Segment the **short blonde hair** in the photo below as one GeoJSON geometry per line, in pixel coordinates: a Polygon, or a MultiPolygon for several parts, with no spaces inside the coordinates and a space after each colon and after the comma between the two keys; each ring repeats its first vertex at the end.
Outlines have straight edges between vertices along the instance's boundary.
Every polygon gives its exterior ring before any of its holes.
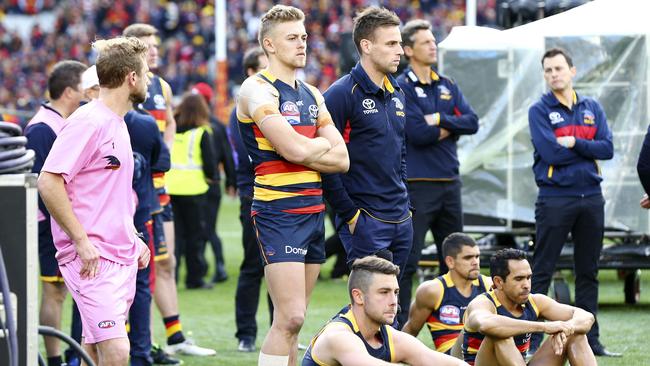
{"type": "Polygon", "coordinates": [[[148,24],[140,23],[135,23],[130,25],[124,29],[122,35],[125,37],[138,37],[136,38],[147,37],[153,35],[157,35],[158,32],[156,28],[148,24]]]}
{"type": "Polygon", "coordinates": [[[277,24],[282,23],[296,21],[304,21],[305,17],[304,13],[299,9],[293,6],[275,5],[270,10],[265,13],[261,19],[261,23],[258,34],[258,41],[264,52],[264,53],[268,55],[265,48],[264,49],[263,41],[277,24]]]}
{"type": "Polygon", "coordinates": [[[112,39],[95,41],[92,46],[99,53],[96,62],[96,68],[100,86],[111,89],[120,87],[129,73],[134,71],[140,76],[145,59],[148,47],[144,42],[137,38],[133,37],[117,37],[112,39]]]}

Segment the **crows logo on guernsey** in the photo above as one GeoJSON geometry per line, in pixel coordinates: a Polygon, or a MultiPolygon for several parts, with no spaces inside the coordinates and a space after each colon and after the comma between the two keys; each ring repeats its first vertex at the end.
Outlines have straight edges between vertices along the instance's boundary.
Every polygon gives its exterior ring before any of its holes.
{"type": "Polygon", "coordinates": [[[107,160],[107,164],[104,168],[104,169],[117,170],[121,167],[121,163],[118,158],[112,155],[108,155],[103,158],[107,160]]]}

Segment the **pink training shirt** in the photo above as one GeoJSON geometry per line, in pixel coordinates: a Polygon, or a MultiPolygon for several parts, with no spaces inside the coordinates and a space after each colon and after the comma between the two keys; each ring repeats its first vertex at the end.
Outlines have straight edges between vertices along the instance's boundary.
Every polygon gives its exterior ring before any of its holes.
{"type": "MultiPolygon", "coordinates": [[[[65,188],[72,205],[73,212],[84,228],[90,241],[94,244],[103,258],[125,265],[131,265],[137,260],[138,254],[133,222],[135,207],[132,197],[132,179],[134,166],[129,134],[125,122],[102,102],[95,100],[79,108],[71,115],[58,135],[41,171],[62,175],[65,181],[65,188]]],[[[57,252],[56,257],[60,265],[70,262],[76,257],[75,247],[71,240],[52,217],[52,233],[57,252]]]]}

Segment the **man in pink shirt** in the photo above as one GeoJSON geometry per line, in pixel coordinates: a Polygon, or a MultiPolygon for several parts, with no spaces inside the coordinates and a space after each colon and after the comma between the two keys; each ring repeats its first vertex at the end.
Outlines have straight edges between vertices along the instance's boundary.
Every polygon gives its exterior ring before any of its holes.
{"type": "Polygon", "coordinates": [[[52,232],[60,271],[69,290],[77,304],[82,318],[84,347],[99,366],[127,365],[130,346],[125,327],[126,317],[134,296],[137,269],[147,267],[150,255],[147,246],[137,237],[133,222],[135,207],[131,185],[133,173],[133,158],[128,131],[123,119],[133,104],[145,100],[148,82],[146,58],[147,45],[134,38],[117,38],[95,42],[93,46],[99,53],[96,64],[100,85],[100,98],[80,108],[71,115],[55,141],[42,169],[38,184],[39,192],[52,217],[52,232]]]}

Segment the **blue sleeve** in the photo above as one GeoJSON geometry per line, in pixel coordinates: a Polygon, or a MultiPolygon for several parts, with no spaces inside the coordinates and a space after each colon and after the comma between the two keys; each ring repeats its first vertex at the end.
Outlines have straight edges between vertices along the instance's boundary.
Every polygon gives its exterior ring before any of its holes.
{"type": "Polygon", "coordinates": [[[405,129],[406,137],[410,143],[416,146],[425,146],[438,143],[440,134],[440,127],[428,125],[424,117],[424,112],[417,102],[417,96],[413,94],[413,89],[408,86],[401,88],[405,93],[405,106],[406,120],[405,129]]]}
{"type": "Polygon", "coordinates": [[[150,161],[150,167],[157,165],[161,158],[161,153],[164,143],[158,129],[156,122],[151,125],[150,131],[146,132],[151,136],[153,136],[153,142],[151,152],[151,156],[149,157],[150,161]]]}
{"type": "Polygon", "coordinates": [[[160,148],[159,155],[157,160],[154,165],[153,163],[151,168],[153,172],[165,172],[169,171],[171,167],[170,152],[167,146],[162,139],[158,131],[156,131],[159,140],[160,148]]]}
{"type": "MultiPolygon", "coordinates": [[[[353,218],[358,209],[356,205],[349,196],[345,188],[341,179],[341,174],[335,173],[333,174],[321,174],[323,187],[324,197],[338,216],[346,222],[353,218]]],[[[325,102],[328,110],[331,115],[335,125],[339,131],[343,136],[346,125],[347,119],[350,113],[347,101],[351,96],[345,95],[346,91],[335,85],[324,93],[325,102]]]]}
{"type": "Polygon", "coordinates": [[[454,94],[454,115],[442,114],[440,116],[440,127],[444,128],[457,135],[465,135],[477,133],[479,127],[478,122],[478,116],[471,107],[462,93],[456,84],[453,84],[454,94]]]}
{"type": "Polygon", "coordinates": [[[597,127],[597,131],[593,140],[580,139],[576,138],[576,142],[573,148],[577,153],[586,158],[590,159],[607,160],[612,158],[614,151],[612,139],[612,134],[608,126],[605,114],[602,108],[599,104],[595,104],[595,110],[597,127]]]}
{"type": "Polygon", "coordinates": [[[650,194],[650,125],[644,139],[640,154],[639,155],[637,165],[637,170],[639,178],[646,194],[650,194]]]}
{"type": "Polygon", "coordinates": [[[44,163],[50,151],[57,136],[51,128],[46,123],[37,123],[29,127],[26,132],[27,141],[26,148],[34,150],[35,154],[34,163],[32,170],[33,173],[40,173],[44,163]]]}
{"type": "Polygon", "coordinates": [[[570,149],[564,147],[557,143],[555,134],[546,118],[546,115],[540,106],[536,104],[529,109],[529,126],[533,145],[543,161],[550,165],[565,165],[583,161],[583,158],[578,154],[570,149]]]}

